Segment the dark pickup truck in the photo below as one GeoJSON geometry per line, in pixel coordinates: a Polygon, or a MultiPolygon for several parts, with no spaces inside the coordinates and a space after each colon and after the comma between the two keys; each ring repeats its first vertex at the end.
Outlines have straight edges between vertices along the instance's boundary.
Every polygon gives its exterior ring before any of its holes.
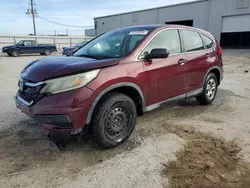
{"type": "Polygon", "coordinates": [[[17,43],[17,44],[9,46],[5,46],[2,48],[2,52],[5,53],[6,53],[10,56],[12,56],[16,57],[20,55],[21,54],[28,54],[39,53],[42,55],[49,55],[53,52],[57,51],[56,46],[51,44],[37,44],[35,40],[22,40],[17,43]]]}

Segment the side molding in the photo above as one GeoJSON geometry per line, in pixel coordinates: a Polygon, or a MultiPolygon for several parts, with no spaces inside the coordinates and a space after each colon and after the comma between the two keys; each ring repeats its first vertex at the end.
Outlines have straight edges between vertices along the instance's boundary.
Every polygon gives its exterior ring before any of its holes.
{"type": "Polygon", "coordinates": [[[106,88],[100,93],[98,95],[95,99],[88,113],[87,120],[86,119],[86,124],[88,124],[92,121],[91,120],[95,107],[99,101],[105,94],[114,89],[121,87],[131,87],[137,90],[140,95],[140,96],[142,100],[142,107],[144,112],[145,110],[145,99],[143,93],[138,85],[135,84],[130,82],[120,82],[122,83],[115,84],[110,86],[106,88]]]}
{"type": "Polygon", "coordinates": [[[167,99],[163,101],[150,105],[146,107],[146,112],[148,112],[161,107],[171,102],[176,101],[182,100],[193,97],[197,96],[203,92],[203,88],[199,88],[199,89],[183,94],[169,99],[167,99]]]}

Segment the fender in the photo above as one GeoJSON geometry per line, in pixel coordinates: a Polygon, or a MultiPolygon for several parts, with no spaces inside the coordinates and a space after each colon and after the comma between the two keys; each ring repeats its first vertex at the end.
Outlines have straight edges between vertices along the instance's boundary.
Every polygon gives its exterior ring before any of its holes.
{"type": "Polygon", "coordinates": [[[140,96],[142,100],[142,108],[144,112],[145,110],[145,99],[143,93],[140,88],[139,86],[134,83],[130,82],[120,82],[122,83],[115,84],[108,87],[103,90],[103,91],[98,94],[91,106],[90,110],[89,110],[86,122],[86,124],[89,124],[91,121],[92,116],[95,108],[100,99],[107,93],[112,90],[120,87],[126,86],[131,87],[137,90],[140,95],[140,96]]]}

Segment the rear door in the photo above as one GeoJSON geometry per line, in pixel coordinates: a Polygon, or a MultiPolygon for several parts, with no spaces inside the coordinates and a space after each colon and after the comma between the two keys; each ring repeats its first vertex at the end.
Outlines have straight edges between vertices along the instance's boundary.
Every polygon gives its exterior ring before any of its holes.
{"type": "Polygon", "coordinates": [[[177,29],[168,29],[160,32],[155,36],[153,38],[148,44],[142,51],[141,56],[146,52],[150,53],[152,49],[159,48],[166,48],[170,54],[168,58],[157,59],[153,59],[149,61],[143,60],[144,65],[144,69],[146,73],[147,80],[146,81],[146,87],[147,93],[146,91],[147,104],[148,106],[174,97],[185,93],[186,81],[186,69],[185,65],[183,66],[181,62],[185,61],[187,59],[186,55],[182,51],[181,44],[179,36],[179,33],[177,29]]]}
{"type": "MultiPolygon", "coordinates": [[[[200,33],[192,30],[185,29],[181,29],[181,33],[182,37],[183,45],[188,61],[186,64],[186,68],[188,69],[187,76],[187,92],[193,91],[202,88],[204,78],[207,71],[213,62],[211,60],[211,47],[210,49],[206,49],[201,36],[200,33]]],[[[209,48],[211,45],[210,43],[209,48]]]]}

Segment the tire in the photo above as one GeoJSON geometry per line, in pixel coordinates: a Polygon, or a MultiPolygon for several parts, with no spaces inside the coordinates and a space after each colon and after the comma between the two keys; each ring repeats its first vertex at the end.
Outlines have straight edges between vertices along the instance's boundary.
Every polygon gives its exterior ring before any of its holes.
{"type": "Polygon", "coordinates": [[[40,53],[40,55],[46,55],[44,53],[40,53]]]}
{"type": "Polygon", "coordinates": [[[44,54],[47,56],[51,55],[52,52],[50,51],[52,50],[46,49],[45,48],[44,54]]]}
{"type": "Polygon", "coordinates": [[[136,123],[136,119],[137,115],[136,106],[133,100],[127,96],[123,94],[119,93],[110,93],[105,96],[101,102],[101,104],[97,106],[97,108],[94,113],[92,125],[93,131],[93,137],[96,143],[100,146],[104,148],[112,148],[117,146],[121,144],[129,138],[133,131],[136,123]]]}
{"type": "Polygon", "coordinates": [[[203,93],[199,96],[196,97],[196,99],[200,105],[206,105],[211,104],[214,100],[216,96],[217,92],[218,82],[216,75],[213,73],[209,73],[206,78],[205,82],[203,86],[203,93]]]}
{"type": "Polygon", "coordinates": [[[19,56],[19,51],[17,50],[13,50],[10,52],[11,56],[15,57],[19,56]]]}
{"type": "Polygon", "coordinates": [[[10,53],[6,53],[10,56],[12,56],[12,54],[10,53]]]}

